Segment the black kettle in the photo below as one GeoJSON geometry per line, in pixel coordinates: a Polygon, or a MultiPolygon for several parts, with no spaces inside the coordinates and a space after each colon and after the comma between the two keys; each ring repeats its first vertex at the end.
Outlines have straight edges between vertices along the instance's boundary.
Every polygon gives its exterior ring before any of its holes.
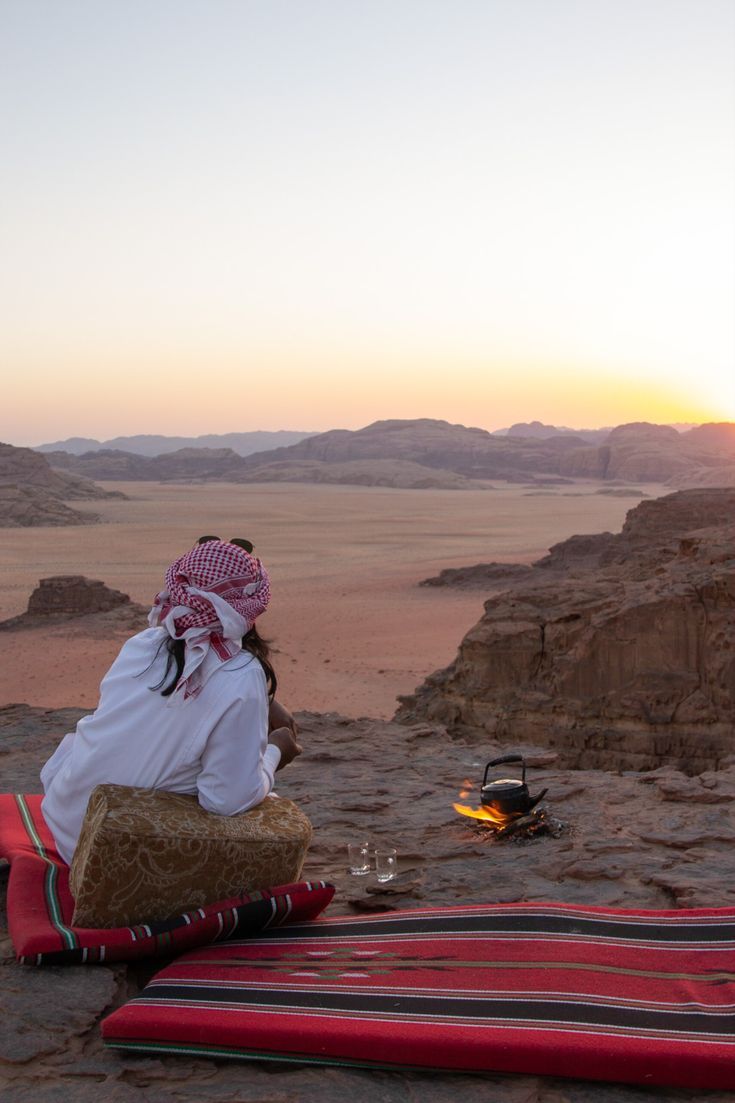
{"type": "Polygon", "coordinates": [[[511,754],[490,761],[486,766],[481,793],[481,804],[503,815],[522,815],[528,813],[547,793],[548,789],[544,789],[534,797],[530,795],[525,781],[526,767],[523,757],[517,754],[511,754]],[[496,778],[488,781],[488,773],[491,768],[508,763],[522,763],[522,779],[496,778]]]}

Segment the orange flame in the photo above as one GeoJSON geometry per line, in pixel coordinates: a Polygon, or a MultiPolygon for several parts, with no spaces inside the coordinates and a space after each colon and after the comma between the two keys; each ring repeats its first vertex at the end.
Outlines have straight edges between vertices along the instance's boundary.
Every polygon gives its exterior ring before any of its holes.
{"type": "Polygon", "coordinates": [[[500,813],[488,807],[484,806],[475,809],[465,805],[453,803],[453,808],[460,814],[477,820],[484,821],[496,827],[506,826],[511,820],[515,818],[514,815],[508,815],[500,813]]]}

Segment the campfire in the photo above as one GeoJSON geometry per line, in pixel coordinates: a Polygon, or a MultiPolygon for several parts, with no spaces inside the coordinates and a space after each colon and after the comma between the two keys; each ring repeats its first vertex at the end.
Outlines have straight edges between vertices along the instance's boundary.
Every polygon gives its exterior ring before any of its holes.
{"type": "MultiPolygon", "coordinates": [[[[526,782],[526,765],[522,756],[514,754],[495,759],[487,764],[480,795],[480,807],[454,802],[453,807],[458,813],[472,820],[478,834],[486,838],[499,839],[511,837],[519,838],[530,838],[544,834],[559,835],[564,826],[544,809],[537,806],[549,790],[545,789],[534,797],[530,795],[526,782]],[[488,780],[489,771],[498,766],[510,763],[520,763],[522,767],[522,779],[499,777],[488,780]]],[[[472,782],[465,778],[459,798],[466,799],[471,796],[472,782]]]]}

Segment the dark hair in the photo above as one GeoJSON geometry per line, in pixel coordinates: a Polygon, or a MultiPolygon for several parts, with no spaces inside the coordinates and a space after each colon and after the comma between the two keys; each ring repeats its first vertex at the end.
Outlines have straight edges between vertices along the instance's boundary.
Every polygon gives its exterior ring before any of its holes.
{"type": "MultiPolygon", "coordinates": [[[[155,690],[160,689],[163,696],[169,696],[174,693],[181,677],[184,668],[185,644],[183,640],[176,640],[169,637],[164,642],[168,653],[165,671],[160,681],[150,689],[155,690]],[[170,683],[164,687],[164,683],[169,676],[172,666],[176,666],[170,683]]],[[[269,696],[271,700],[275,697],[277,686],[277,678],[269,658],[270,654],[270,648],[267,642],[259,635],[254,625],[242,639],[242,648],[258,659],[265,673],[269,696]]]]}

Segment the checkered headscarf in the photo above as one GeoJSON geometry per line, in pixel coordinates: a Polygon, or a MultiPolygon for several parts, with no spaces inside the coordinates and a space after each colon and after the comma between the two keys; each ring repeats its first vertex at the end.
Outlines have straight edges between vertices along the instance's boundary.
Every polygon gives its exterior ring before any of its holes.
{"type": "Polygon", "coordinates": [[[171,637],[185,640],[185,665],[176,695],[183,686],[184,698],[196,695],[215,668],[241,651],[241,639],[253,626],[256,619],[267,607],[270,597],[269,577],[260,561],[239,546],[216,539],[197,546],[174,562],[166,571],[164,588],[156,597],[149,616],[149,625],[165,627],[171,637]]]}

